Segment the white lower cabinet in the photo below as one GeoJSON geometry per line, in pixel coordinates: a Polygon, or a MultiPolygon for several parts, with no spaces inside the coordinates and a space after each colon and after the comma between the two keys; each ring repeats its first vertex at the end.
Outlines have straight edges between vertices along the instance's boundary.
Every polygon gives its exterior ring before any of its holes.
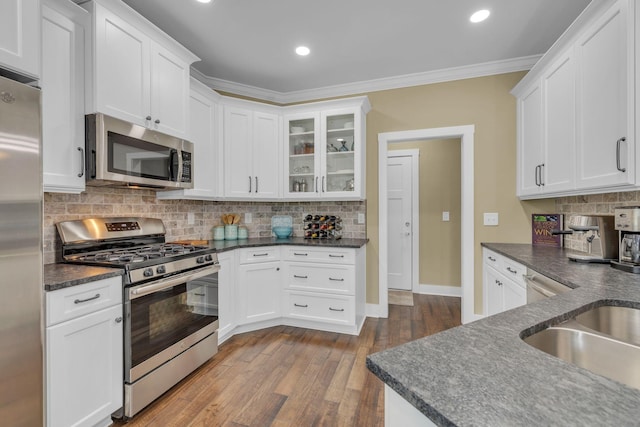
{"type": "Polygon", "coordinates": [[[239,263],[237,285],[239,304],[239,313],[238,325],[269,320],[281,317],[281,264],[279,257],[279,248],[275,247],[268,248],[250,249],[240,249],[239,254],[239,263]],[[279,260],[272,262],[273,257],[279,260]]]}
{"type": "Polygon", "coordinates": [[[485,315],[489,316],[495,314],[526,304],[526,286],[524,282],[523,276],[526,272],[526,268],[520,264],[485,248],[483,251],[483,278],[484,300],[484,309],[485,315]]]}
{"type": "Polygon", "coordinates": [[[284,269],[285,305],[283,315],[290,325],[354,334],[358,334],[365,317],[364,308],[364,249],[341,248],[287,247],[283,249],[284,269]]]}
{"type": "Polygon", "coordinates": [[[115,277],[46,293],[46,344],[46,426],[56,427],[110,425],[112,413],[123,406],[123,352],[122,283],[121,277],[115,277]]]}
{"type": "Polygon", "coordinates": [[[220,270],[218,273],[218,294],[219,308],[218,313],[219,319],[218,340],[220,344],[231,336],[236,325],[236,311],[234,307],[237,303],[234,297],[234,285],[235,257],[235,252],[231,251],[218,254],[218,260],[220,264],[220,270]]]}

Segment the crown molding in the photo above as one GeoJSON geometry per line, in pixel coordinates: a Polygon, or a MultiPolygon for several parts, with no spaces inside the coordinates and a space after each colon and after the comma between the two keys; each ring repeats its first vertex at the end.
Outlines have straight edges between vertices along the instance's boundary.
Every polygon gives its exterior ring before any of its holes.
{"type": "Polygon", "coordinates": [[[401,88],[494,75],[520,71],[528,71],[543,55],[533,55],[524,57],[431,71],[358,82],[290,92],[278,92],[207,76],[195,69],[191,68],[191,75],[195,78],[213,89],[239,95],[263,100],[285,105],[292,103],[312,101],[320,99],[360,94],[385,90],[401,88]]]}

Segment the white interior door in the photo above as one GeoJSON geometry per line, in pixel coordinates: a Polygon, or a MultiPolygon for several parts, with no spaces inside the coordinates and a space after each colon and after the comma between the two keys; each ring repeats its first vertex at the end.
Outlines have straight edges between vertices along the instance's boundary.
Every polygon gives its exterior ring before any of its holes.
{"type": "Polygon", "coordinates": [[[388,237],[388,289],[405,290],[412,290],[412,261],[413,257],[412,248],[412,212],[413,208],[412,203],[413,173],[412,159],[409,155],[396,157],[390,152],[387,161],[387,167],[388,237]]]}

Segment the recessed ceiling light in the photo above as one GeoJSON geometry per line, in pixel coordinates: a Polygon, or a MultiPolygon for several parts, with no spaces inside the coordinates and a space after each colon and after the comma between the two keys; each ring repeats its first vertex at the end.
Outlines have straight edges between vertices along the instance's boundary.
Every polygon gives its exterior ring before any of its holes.
{"type": "Polygon", "coordinates": [[[485,20],[489,17],[490,13],[490,11],[485,9],[477,11],[471,15],[470,20],[473,23],[477,23],[481,22],[485,20]]]}
{"type": "Polygon", "coordinates": [[[210,0],[197,0],[198,2],[203,3],[209,3],[212,1],[210,0]]]}
{"type": "Polygon", "coordinates": [[[304,46],[300,46],[295,49],[295,51],[296,53],[301,56],[306,56],[310,53],[310,49],[308,47],[304,46]]]}

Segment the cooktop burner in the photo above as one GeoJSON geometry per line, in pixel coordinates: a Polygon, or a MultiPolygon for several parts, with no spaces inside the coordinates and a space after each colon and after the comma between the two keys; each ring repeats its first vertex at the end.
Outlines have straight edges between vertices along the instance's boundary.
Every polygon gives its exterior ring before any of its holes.
{"type": "Polygon", "coordinates": [[[165,243],[162,244],[115,250],[104,250],[93,253],[81,254],[73,256],[72,259],[76,261],[96,262],[127,263],[134,263],[146,261],[154,259],[158,259],[193,253],[205,250],[210,247],[202,245],[181,244],[165,243]]]}

